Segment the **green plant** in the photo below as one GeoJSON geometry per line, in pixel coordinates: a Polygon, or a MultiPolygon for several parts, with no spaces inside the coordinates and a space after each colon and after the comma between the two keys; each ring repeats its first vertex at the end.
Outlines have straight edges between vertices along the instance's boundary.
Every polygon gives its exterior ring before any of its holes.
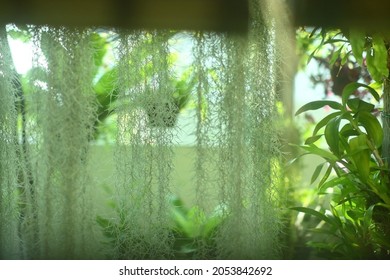
{"type": "Polygon", "coordinates": [[[152,90],[146,90],[145,95],[140,95],[140,102],[147,113],[150,126],[161,126],[172,127],[176,124],[177,116],[187,105],[190,100],[192,92],[196,82],[195,78],[192,74],[192,68],[190,68],[182,74],[180,78],[169,78],[169,84],[170,94],[161,97],[160,99],[155,97],[160,95],[152,90]]]}
{"type": "MultiPolygon", "coordinates": [[[[223,220],[221,211],[216,210],[208,216],[196,206],[189,208],[186,207],[181,199],[173,195],[169,200],[171,212],[171,222],[168,226],[170,227],[170,236],[173,240],[173,255],[166,254],[165,258],[180,259],[216,259],[216,245],[214,240],[217,229],[223,220]]],[[[132,250],[134,243],[142,243],[144,238],[140,235],[138,238],[128,239],[129,243],[117,242],[121,239],[126,239],[127,232],[132,226],[126,218],[126,213],[119,208],[116,203],[110,201],[110,207],[114,209],[118,214],[119,220],[116,221],[99,216],[96,217],[96,221],[101,228],[106,240],[104,243],[116,248],[117,243],[121,243],[120,253],[120,257],[125,258],[129,251],[132,250]]],[[[154,255],[143,255],[145,252],[136,252],[140,258],[154,259],[154,255]]],[[[144,248],[148,245],[145,243],[144,248]]],[[[112,258],[109,254],[107,257],[112,258]]]]}
{"type": "Polygon", "coordinates": [[[194,259],[198,258],[207,259],[215,259],[217,255],[217,250],[215,240],[216,231],[223,220],[222,213],[220,207],[217,207],[212,213],[208,215],[198,207],[194,206],[190,208],[186,207],[181,199],[175,196],[173,196],[170,201],[172,208],[172,223],[173,221],[172,231],[175,238],[174,245],[175,255],[175,259],[194,259]]]}
{"type": "Polygon", "coordinates": [[[354,82],[347,85],[342,92],[342,102],[323,100],[308,103],[299,109],[296,114],[300,114],[309,110],[316,110],[328,105],[335,111],[326,116],[316,124],[312,134],[301,147],[308,154],[313,154],[322,157],[325,161],[316,167],[311,180],[312,183],[319,179],[318,190],[319,195],[331,194],[330,208],[317,210],[304,207],[294,207],[293,209],[319,218],[323,225],[318,227],[313,231],[328,237],[317,242],[311,242],[310,245],[330,253],[325,257],[346,258],[390,258],[390,192],[388,174],[388,167],[381,157],[381,148],[383,137],[383,131],[380,123],[372,113],[375,106],[358,98],[349,98],[359,87],[365,87],[378,102],[380,96],[374,89],[367,85],[354,82]],[[324,137],[329,150],[315,144],[324,137]],[[325,166],[326,171],[321,173],[325,166]],[[336,176],[331,176],[332,172],[336,176]]]}

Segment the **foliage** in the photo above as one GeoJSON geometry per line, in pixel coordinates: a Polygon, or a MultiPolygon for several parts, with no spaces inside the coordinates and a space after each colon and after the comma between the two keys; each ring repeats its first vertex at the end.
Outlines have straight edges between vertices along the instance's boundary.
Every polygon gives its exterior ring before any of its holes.
{"type": "Polygon", "coordinates": [[[308,154],[314,154],[321,157],[326,161],[317,167],[311,179],[312,183],[322,176],[318,186],[318,194],[325,194],[332,193],[331,213],[325,213],[308,208],[297,207],[293,209],[317,216],[331,227],[323,230],[333,235],[339,240],[332,243],[321,243],[315,245],[327,248],[340,256],[358,258],[381,256],[386,255],[390,244],[390,228],[382,220],[390,218],[390,193],[386,167],[380,157],[380,150],[383,134],[382,128],[379,122],[371,113],[375,106],[358,98],[347,99],[357,87],[364,86],[371,92],[375,99],[379,100],[379,96],[374,89],[363,84],[351,83],[343,90],[342,103],[327,100],[311,102],[298,109],[297,114],[310,110],[315,110],[327,105],[336,110],[318,122],[314,129],[312,136],[306,139],[305,145],[301,146],[308,154]],[[321,148],[315,144],[323,136],[330,150],[321,148]],[[325,174],[321,174],[321,169],[326,168],[325,174]],[[336,173],[335,177],[330,176],[332,171],[336,173]],[[323,127],[325,133],[319,133],[323,127]]]}
{"type": "MultiPolygon", "coordinates": [[[[207,215],[195,205],[188,209],[180,198],[174,196],[169,199],[171,212],[170,233],[174,243],[173,248],[173,256],[166,256],[167,258],[178,259],[196,259],[200,258],[207,259],[216,259],[216,252],[215,235],[217,230],[223,219],[221,212],[216,209],[212,214],[207,215]]],[[[110,206],[118,213],[119,219],[117,223],[101,216],[97,216],[96,220],[102,230],[104,235],[107,239],[105,242],[115,247],[117,241],[122,235],[126,235],[126,229],[132,226],[126,223],[128,223],[124,213],[120,209],[115,202],[111,202],[110,206]]],[[[125,257],[127,251],[131,250],[131,243],[128,248],[124,247],[120,249],[125,257]]],[[[142,256],[148,258],[153,260],[153,256],[142,256]]],[[[138,241],[141,242],[142,238],[138,241]]]]}
{"type": "Polygon", "coordinates": [[[311,207],[294,207],[293,209],[320,219],[321,223],[312,232],[314,238],[309,244],[325,253],[325,258],[390,258],[390,192],[388,164],[382,159],[383,128],[376,117],[378,110],[375,105],[368,102],[368,94],[379,104],[382,83],[389,76],[388,61],[388,38],[386,34],[361,30],[335,30],[314,28],[310,33],[301,30],[297,35],[302,57],[309,61],[313,59],[330,71],[330,80],[319,75],[313,77],[313,81],[325,83],[326,93],[332,92],[340,97],[340,102],[325,100],[311,102],[303,106],[297,111],[296,115],[326,107],[333,109],[329,114],[315,124],[312,133],[301,147],[305,151],[304,155],[309,154],[320,156],[326,161],[315,168],[310,183],[318,182],[318,193],[321,197],[330,196],[331,201],[329,207],[319,205],[311,207]],[[321,146],[321,138],[328,145],[327,149],[321,146]]]}
{"type": "MultiPolygon", "coordinates": [[[[388,76],[387,61],[387,52],[386,43],[379,34],[366,34],[365,32],[357,30],[347,30],[320,29],[316,28],[312,30],[301,29],[297,31],[298,52],[301,58],[300,63],[300,69],[305,69],[308,62],[316,61],[320,69],[310,77],[314,84],[320,83],[325,85],[325,95],[332,93],[336,95],[341,96],[343,90],[346,85],[352,82],[364,81],[365,84],[370,84],[377,90],[379,90],[384,78],[388,76]]],[[[364,90],[353,93],[358,96],[363,97],[368,92],[364,90]]]]}
{"type": "Polygon", "coordinates": [[[114,156],[116,168],[114,172],[117,208],[113,219],[97,219],[103,226],[105,234],[110,235],[114,257],[143,259],[172,258],[177,251],[181,258],[218,258],[239,259],[278,258],[280,254],[280,222],[278,178],[274,180],[276,160],[279,155],[277,133],[272,128],[276,125],[275,103],[278,99],[277,91],[282,88],[277,78],[283,58],[281,50],[277,46],[284,34],[275,12],[266,3],[252,0],[250,32],[244,37],[204,32],[198,37],[191,36],[193,56],[195,84],[188,78],[185,83],[178,82],[172,64],[169,31],[118,31],[119,40],[115,49],[117,69],[111,65],[99,67],[105,54],[105,43],[88,28],[73,35],[78,30],[64,27],[31,27],[34,49],[33,59],[35,68],[30,74],[31,94],[26,93],[29,109],[24,125],[32,140],[31,153],[19,157],[22,165],[25,157],[32,163],[25,173],[34,175],[32,183],[27,181],[29,199],[22,202],[28,207],[33,207],[21,224],[33,227],[34,231],[26,231],[28,238],[20,237],[20,242],[32,248],[27,256],[36,252],[35,247],[41,247],[44,258],[47,251],[54,252],[48,258],[76,258],[85,251],[94,256],[100,246],[88,246],[95,232],[89,215],[94,216],[90,192],[94,183],[90,181],[89,159],[91,143],[91,131],[96,125],[96,114],[101,122],[107,119],[104,115],[114,109],[117,116],[117,139],[114,156]],[[166,196],[171,193],[174,186],[171,176],[174,169],[174,148],[181,130],[162,127],[150,127],[146,110],[149,104],[158,126],[168,114],[156,115],[169,102],[168,111],[172,112],[172,102],[178,112],[188,101],[189,88],[194,91],[194,138],[193,149],[197,155],[192,169],[196,208],[184,209],[176,202],[175,220],[169,220],[170,209],[166,196]],[[229,214],[222,207],[220,211],[230,216],[220,224],[217,216],[207,215],[204,209],[215,203],[228,206],[229,214]],[[215,246],[213,230],[219,227],[215,246]],[[85,94],[88,106],[79,98],[85,94]],[[156,98],[161,107],[153,108],[156,98]],[[149,92],[152,100],[144,99],[149,92]],[[104,107],[105,102],[116,107],[104,107]],[[120,94],[116,97],[116,85],[120,94]]]}
{"type": "MultiPolygon", "coordinates": [[[[102,127],[107,118],[113,114],[119,91],[118,84],[118,65],[114,64],[110,66],[107,62],[107,57],[109,53],[113,51],[113,42],[118,39],[118,35],[113,35],[104,30],[97,30],[89,35],[89,44],[92,50],[94,67],[93,70],[93,78],[90,82],[91,86],[96,98],[97,108],[96,110],[97,118],[95,125],[95,138],[99,137],[99,133],[108,130],[102,127]]],[[[178,78],[170,77],[170,86],[172,90],[171,98],[168,105],[172,107],[175,114],[175,121],[177,114],[185,108],[188,104],[196,81],[193,75],[193,69],[189,68],[181,74],[178,78]]],[[[23,86],[23,94],[27,95],[32,92],[36,86],[41,86],[47,84],[48,74],[45,68],[41,66],[35,66],[25,74],[19,77],[23,86]],[[38,83],[31,83],[32,79],[40,82],[38,83]]],[[[34,32],[29,26],[23,25],[14,25],[8,30],[8,34],[11,38],[25,42],[29,42],[33,36],[34,32]]],[[[147,64],[145,69],[139,69],[143,76],[143,81],[149,80],[153,80],[155,74],[152,70],[151,65],[147,64]]],[[[152,44],[147,39],[139,48],[134,51],[146,58],[149,52],[145,52],[145,45],[152,44]]],[[[172,54],[169,60],[170,63],[169,67],[172,68],[176,58],[172,54]]],[[[46,57],[49,50],[41,49],[46,57]]],[[[58,43],[58,49],[64,49],[64,46],[58,43]]],[[[46,40],[44,33],[41,40],[46,40]]],[[[169,36],[173,36],[177,33],[173,32],[169,36]]],[[[132,64],[129,60],[129,68],[132,64]]],[[[147,110],[151,108],[144,108],[147,110]]]]}

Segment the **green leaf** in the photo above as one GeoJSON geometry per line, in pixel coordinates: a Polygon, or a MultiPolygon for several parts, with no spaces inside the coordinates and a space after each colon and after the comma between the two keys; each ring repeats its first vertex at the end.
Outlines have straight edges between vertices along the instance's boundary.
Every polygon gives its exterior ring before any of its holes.
{"type": "Polygon", "coordinates": [[[380,98],[380,97],[376,90],[369,86],[365,84],[354,82],[352,82],[345,86],[342,93],[342,103],[344,107],[345,107],[350,96],[351,95],[360,87],[363,87],[367,89],[378,102],[380,98]]]}
{"type": "Polygon", "coordinates": [[[377,205],[373,204],[375,205],[372,205],[366,210],[364,214],[363,225],[365,226],[367,231],[368,231],[368,227],[372,224],[372,218],[374,207],[377,205]]]}
{"type": "Polygon", "coordinates": [[[374,61],[375,65],[378,70],[384,77],[388,77],[389,74],[389,70],[387,66],[387,60],[388,56],[387,49],[384,39],[380,36],[378,35],[374,35],[372,39],[372,45],[374,52],[375,59],[374,61]]]}
{"type": "Polygon", "coordinates": [[[32,36],[28,31],[22,30],[10,30],[7,32],[10,37],[15,40],[19,40],[24,43],[26,43],[30,41],[32,36]]]}
{"type": "Polygon", "coordinates": [[[181,210],[174,207],[172,209],[172,218],[175,223],[175,226],[177,230],[178,230],[184,235],[188,237],[192,237],[195,231],[195,226],[193,222],[189,219],[188,214],[186,215],[184,211],[181,210]]]}
{"type": "Polygon", "coordinates": [[[318,185],[320,189],[322,185],[326,182],[330,175],[333,168],[332,165],[329,165],[323,177],[319,183],[318,185]]]}
{"type": "Polygon", "coordinates": [[[343,65],[345,65],[348,59],[348,57],[350,53],[351,52],[347,52],[347,53],[342,54],[342,59],[340,63],[340,67],[343,65]]]}
{"type": "Polygon", "coordinates": [[[309,152],[309,153],[317,155],[331,162],[335,162],[339,159],[333,154],[323,149],[319,148],[313,144],[306,146],[299,146],[303,149],[309,152]]]}
{"type": "Polygon", "coordinates": [[[313,52],[309,55],[307,63],[308,65],[313,57],[314,57],[315,53],[323,47],[325,39],[325,38],[323,35],[321,42],[313,52]]]}
{"type": "Polygon", "coordinates": [[[337,177],[330,180],[320,186],[319,185],[318,192],[320,194],[325,194],[327,189],[336,187],[340,185],[344,186],[343,187],[348,185],[351,183],[350,181],[347,177],[343,176],[341,177],[337,177]]]}
{"type": "Polygon", "coordinates": [[[106,71],[94,86],[94,91],[99,95],[104,94],[102,95],[107,95],[113,92],[116,85],[118,75],[117,68],[115,67],[110,70],[106,71]]]}
{"type": "Polygon", "coordinates": [[[348,99],[347,103],[346,103],[349,108],[355,113],[359,111],[365,111],[370,112],[376,107],[372,104],[364,101],[359,98],[354,98],[352,99],[348,99]]]}
{"type": "Polygon", "coordinates": [[[370,170],[370,152],[367,145],[367,135],[363,134],[362,134],[354,138],[351,138],[349,142],[350,148],[351,157],[353,162],[359,173],[360,177],[360,178],[363,182],[367,182],[369,176],[370,170]]]}
{"type": "Polygon", "coordinates": [[[335,112],[334,112],[328,115],[318,122],[318,123],[315,127],[313,131],[313,136],[316,135],[319,130],[326,125],[327,125],[330,120],[340,115],[342,113],[339,111],[335,112]]]}
{"type": "Polygon", "coordinates": [[[366,36],[365,33],[360,30],[355,29],[351,29],[349,33],[349,42],[350,42],[353,54],[356,59],[356,60],[359,65],[363,65],[363,53],[365,45],[366,40],[366,36]]]}
{"type": "Polygon", "coordinates": [[[342,137],[347,138],[349,138],[351,136],[355,136],[359,135],[359,132],[350,124],[352,123],[346,123],[341,129],[339,133],[342,137]]]}
{"type": "Polygon", "coordinates": [[[342,110],[343,108],[343,106],[339,103],[334,101],[326,100],[322,100],[318,101],[315,101],[308,103],[304,105],[296,112],[296,116],[306,111],[312,110],[316,110],[325,106],[328,106],[336,110],[342,110]]]}
{"type": "Polygon", "coordinates": [[[337,156],[339,157],[341,152],[340,150],[339,139],[339,127],[341,119],[340,117],[337,117],[329,121],[325,128],[325,138],[329,146],[331,151],[337,156]]]}
{"type": "Polygon", "coordinates": [[[306,145],[309,145],[314,143],[324,135],[322,134],[320,135],[318,135],[312,136],[306,139],[305,142],[306,145]]]}
{"type": "Polygon", "coordinates": [[[338,50],[333,53],[331,58],[329,62],[330,65],[334,65],[334,64],[340,56],[342,51],[344,47],[344,45],[342,45],[338,50]]]}
{"type": "Polygon", "coordinates": [[[377,118],[370,113],[366,111],[359,111],[357,115],[357,119],[360,125],[362,125],[365,129],[369,138],[373,141],[375,146],[378,148],[382,145],[383,137],[383,131],[382,127],[377,118]]]}
{"type": "Polygon", "coordinates": [[[377,35],[373,35],[372,40],[372,48],[367,52],[366,61],[368,70],[371,75],[375,81],[380,82],[385,78],[389,76],[389,70],[387,67],[387,49],[384,41],[382,37],[377,35]]]}
{"type": "Polygon", "coordinates": [[[97,33],[92,33],[90,36],[90,43],[93,51],[94,65],[98,67],[102,66],[104,57],[106,55],[107,51],[107,46],[108,44],[106,39],[99,34],[97,33]]]}
{"type": "Polygon", "coordinates": [[[335,226],[337,226],[337,225],[334,221],[324,214],[320,212],[310,208],[304,207],[291,207],[290,209],[305,213],[316,217],[323,221],[335,226]]]}
{"type": "MultiPolygon", "coordinates": [[[[304,153],[302,154],[301,154],[294,158],[290,160],[286,163],[285,168],[288,168],[296,162],[302,157],[306,155],[312,154],[310,153],[304,153]]],[[[295,144],[291,144],[290,142],[289,146],[298,147],[302,147],[300,146],[295,144]]]]}
{"type": "Polygon", "coordinates": [[[326,216],[330,219],[333,220],[336,225],[341,226],[342,224],[342,222],[339,216],[339,214],[336,208],[331,204],[330,203],[330,208],[333,215],[331,216],[326,216]]]}
{"type": "Polygon", "coordinates": [[[312,177],[311,178],[311,184],[313,184],[316,180],[320,174],[325,163],[325,162],[318,165],[313,173],[312,177]]]}

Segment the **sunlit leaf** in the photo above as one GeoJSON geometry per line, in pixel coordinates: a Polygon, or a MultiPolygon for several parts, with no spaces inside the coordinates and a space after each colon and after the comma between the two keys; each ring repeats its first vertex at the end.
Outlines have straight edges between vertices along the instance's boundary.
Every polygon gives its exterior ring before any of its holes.
{"type": "Polygon", "coordinates": [[[93,51],[93,55],[95,66],[100,67],[103,63],[103,59],[107,52],[107,40],[99,34],[97,33],[92,33],[90,36],[91,47],[93,51]]]}
{"type": "Polygon", "coordinates": [[[320,212],[310,208],[304,207],[292,207],[290,209],[305,213],[316,217],[323,221],[324,221],[332,225],[338,226],[337,225],[334,221],[324,214],[320,212]]]}
{"type": "Polygon", "coordinates": [[[325,106],[328,106],[332,108],[332,109],[341,110],[343,109],[343,106],[339,103],[334,101],[326,100],[319,100],[321,101],[316,101],[310,102],[304,105],[299,109],[298,110],[295,115],[298,115],[304,112],[311,110],[316,110],[325,106]]]}
{"type": "Polygon", "coordinates": [[[388,77],[389,73],[387,66],[387,49],[384,41],[382,37],[375,34],[372,38],[372,49],[367,53],[366,60],[368,70],[374,80],[378,82],[382,82],[385,77],[388,77]]]}
{"type": "Polygon", "coordinates": [[[305,142],[306,145],[312,144],[316,142],[318,140],[324,135],[322,134],[320,135],[318,135],[312,136],[306,139],[305,142]]]}
{"type": "Polygon", "coordinates": [[[363,53],[365,45],[366,38],[365,33],[360,30],[356,29],[352,29],[349,33],[349,42],[350,42],[353,54],[356,59],[357,63],[359,63],[359,65],[363,65],[363,53]]]}
{"type": "Polygon", "coordinates": [[[95,93],[100,94],[109,94],[113,92],[117,82],[118,74],[117,68],[116,67],[112,69],[105,72],[100,78],[93,88],[94,88],[95,93]]]}
{"type": "Polygon", "coordinates": [[[19,40],[24,43],[26,43],[30,41],[32,36],[30,33],[24,30],[10,30],[7,32],[10,37],[15,40],[19,40]]]}

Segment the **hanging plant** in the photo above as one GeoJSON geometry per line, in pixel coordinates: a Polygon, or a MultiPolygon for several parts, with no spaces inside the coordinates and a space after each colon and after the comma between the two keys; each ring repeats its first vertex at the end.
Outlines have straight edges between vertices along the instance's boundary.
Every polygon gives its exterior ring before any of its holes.
{"type": "Polygon", "coordinates": [[[150,90],[145,93],[146,97],[143,96],[141,101],[148,117],[148,122],[151,127],[174,127],[177,121],[178,114],[188,105],[195,83],[195,79],[188,76],[190,72],[189,70],[178,79],[171,78],[170,83],[170,89],[168,93],[160,94],[154,90],[150,90]]]}

